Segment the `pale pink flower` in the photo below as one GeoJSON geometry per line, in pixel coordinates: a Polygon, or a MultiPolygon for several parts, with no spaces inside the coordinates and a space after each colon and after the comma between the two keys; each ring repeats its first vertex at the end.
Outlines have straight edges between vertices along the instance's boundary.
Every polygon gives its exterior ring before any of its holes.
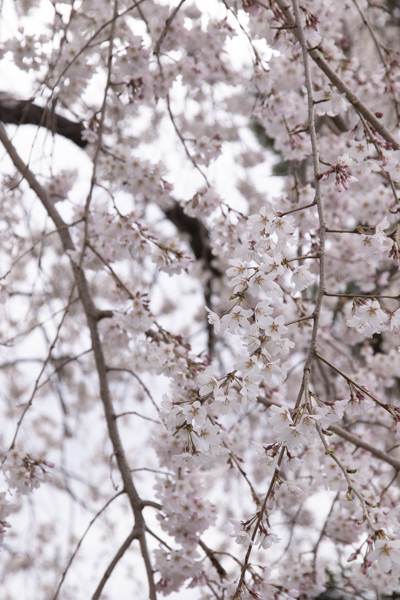
{"type": "Polygon", "coordinates": [[[395,568],[397,573],[400,563],[400,540],[382,540],[380,539],[375,542],[375,549],[367,555],[370,562],[377,560],[380,568],[384,573],[388,573],[391,569],[395,568]]]}

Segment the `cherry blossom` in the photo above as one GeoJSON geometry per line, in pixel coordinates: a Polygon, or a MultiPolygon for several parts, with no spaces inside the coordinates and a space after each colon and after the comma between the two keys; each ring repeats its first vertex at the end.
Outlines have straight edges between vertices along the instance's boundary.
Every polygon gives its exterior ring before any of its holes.
{"type": "Polygon", "coordinates": [[[398,230],[400,176],[398,14],[393,2],[220,0],[181,2],[167,0],[56,2],[8,2],[7,27],[2,29],[0,60],[6,77],[0,95],[2,162],[0,277],[1,342],[0,541],[4,544],[2,590],[8,598],[21,591],[21,568],[28,568],[34,597],[76,598],[109,594],[110,579],[129,595],[235,599],[315,598],[339,593],[346,597],[389,598],[397,594],[400,558],[399,489],[395,474],[400,470],[398,393],[400,312],[398,280],[400,261],[398,230]],[[135,570],[113,569],[130,552],[135,558],[135,570]],[[90,528],[95,545],[83,539],[90,528]]]}
{"type": "Polygon", "coordinates": [[[279,315],[278,317],[274,318],[268,316],[264,317],[262,326],[265,330],[266,333],[270,336],[272,340],[276,341],[280,339],[282,334],[287,333],[288,329],[284,324],[284,320],[285,320],[283,315],[279,315]]]}
{"type": "Polygon", "coordinates": [[[309,271],[309,267],[307,265],[303,265],[298,267],[292,272],[291,279],[294,286],[293,294],[303,291],[307,287],[309,283],[315,280],[309,271]]]}
{"type": "MultiPolygon", "coordinates": [[[[218,393],[219,384],[212,370],[209,368],[202,373],[198,376],[198,381],[201,386],[199,392],[201,396],[209,395],[207,394],[212,393],[218,393]]],[[[199,411],[203,410],[205,415],[204,409],[199,408],[199,411]]],[[[196,404],[200,407],[200,403],[196,404]]]]}
{"type": "Polygon", "coordinates": [[[394,540],[394,541],[379,539],[375,542],[375,549],[367,555],[370,562],[377,560],[380,568],[385,573],[389,572],[392,569],[399,570],[400,560],[400,540],[394,540]]]}

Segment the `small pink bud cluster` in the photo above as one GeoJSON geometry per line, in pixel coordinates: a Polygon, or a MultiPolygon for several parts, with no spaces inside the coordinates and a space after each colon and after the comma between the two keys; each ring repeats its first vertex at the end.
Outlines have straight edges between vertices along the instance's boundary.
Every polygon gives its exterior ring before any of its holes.
{"type": "Polygon", "coordinates": [[[329,179],[330,174],[335,174],[336,183],[337,191],[342,192],[344,188],[347,191],[349,188],[350,183],[358,181],[357,178],[348,175],[345,168],[342,164],[338,163],[337,164],[333,163],[328,171],[325,172],[322,177],[322,181],[325,181],[329,179]]]}
{"type": "Polygon", "coordinates": [[[318,31],[318,24],[320,23],[320,19],[306,8],[304,6],[300,6],[300,7],[304,14],[305,18],[305,24],[306,28],[310,28],[311,27],[316,31],[318,31]]]}

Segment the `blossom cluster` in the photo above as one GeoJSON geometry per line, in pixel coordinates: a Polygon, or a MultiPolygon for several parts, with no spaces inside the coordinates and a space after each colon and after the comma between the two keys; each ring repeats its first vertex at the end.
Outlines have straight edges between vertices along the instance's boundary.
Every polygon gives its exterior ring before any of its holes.
{"type": "Polygon", "coordinates": [[[51,475],[48,469],[54,468],[54,464],[45,459],[29,454],[24,454],[14,449],[7,452],[2,465],[2,469],[5,475],[9,488],[17,490],[21,495],[26,495],[39,487],[42,482],[51,480],[51,475]]]}
{"type": "Polygon", "coordinates": [[[366,301],[359,297],[353,305],[352,317],[346,321],[348,326],[354,328],[357,332],[370,337],[374,334],[387,330],[394,331],[398,331],[400,324],[400,308],[395,311],[383,310],[380,304],[377,300],[370,301],[366,301]]]}
{"type": "MultiPolygon", "coordinates": [[[[398,148],[400,59],[396,48],[399,20],[393,3],[306,0],[299,5],[300,22],[286,1],[220,0],[184,2],[86,0],[80,3],[57,2],[43,31],[30,20],[40,2],[18,2],[22,26],[2,39],[0,58],[31,79],[28,104],[0,95],[1,116],[11,124],[38,123],[52,133],[56,150],[62,136],[86,157],[53,173],[54,160],[29,158],[29,169],[5,174],[0,199],[1,264],[9,265],[0,273],[2,418],[15,424],[26,388],[32,385],[41,401],[32,402],[20,429],[59,453],[67,484],[58,491],[86,508],[114,495],[120,462],[108,458],[124,454],[135,484],[156,472],[155,501],[142,504],[156,513],[157,533],[149,526],[140,540],[149,580],[165,596],[189,584],[202,598],[227,597],[241,600],[316,597],[333,584],[351,596],[389,595],[398,591],[400,496],[395,474],[399,471],[398,395],[400,314],[398,280],[400,257],[398,234],[400,155],[398,148]],[[283,178],[265,184],[266,162],[283,178]],[[101,413],[112,419],[111,425],[95,427],[101,413]],[[303,28],[309,52],[302,52],[299,28],[303,28]],[[32,368],[39,360],[43,369],[37,382],[32,368]],[[310,141],[314,122],[318,149],[310,141]],[[106,393],[105,414],[98,406],[106,393]],[[75,493],[75,480],[86,494],[75,493]]],[[[59,551],[58,527],[39,516],[35,543],[29,553],[16,544],[6,561],[4,589],[15,589],[13,557],[23,555],[38,571],[51,573],[35,595],[49,596],[48,585],[69,562],[68,550],[59,551]]],[[[2,468],[11,493],[25,496],[49,478],[49,461],[14,450],[5,454],[2,468]]],[[[106,504],[111,519],[93,521],[105,538],[126,527],[126,513],[106,504]]],[[[11,505],[0,493],[0,539],[7,528],[11,505]]],[[[98,572],[99,552],[82,556],[83,573],[98,572]]],[[[72,583],[64,596],[78,597],[72,583]]],[[[61,583],[68,586],[68,568],[61,583]]]]}
{"type": "MultiPolygon", "coordinates": [[[[1,470],[8,486],[8,491],[11,495],[15,492],[20,495],[27,496],[40,486],[42,482],[51,481],[51,474],[48,470],[53,468],[54,464],[47,460],[30,454],[26,454],[16,449],[12,449],[2,455],[1,470]]],[[[15,510],[15,505],[10,502],[7,498],[8,494],[5,492],[0,492],[0,544],[3,542],[7,529],[11,527],[10,523],[7,521],[7,517],[15,510]]]]}

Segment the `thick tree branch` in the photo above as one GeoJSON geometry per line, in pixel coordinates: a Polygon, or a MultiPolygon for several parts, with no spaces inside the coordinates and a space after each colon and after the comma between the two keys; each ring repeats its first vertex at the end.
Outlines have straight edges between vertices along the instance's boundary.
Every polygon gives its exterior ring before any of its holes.
{"type": "Polygon", "coordinates": [[[226,578],[227,574],[225,570],[215,555],[215,552],[211,549],[200,539],[198,543],[199,545],[205,553],[213,565],[221,579],[221,580],[226,578]]]}
{"type": "Polygon", "coordinates": [[[58,114],[52,109],[48,107],[42,107],[35,104],[29,100],[17,100],[2,93],[0,96],[0,119],[3,123],[19,125],[29,124],[44,127],[54,134],[58,134],[71,141],[80,148],[85,148],[88,142],[82,138],[82,134],[85,129],[83,124],[72,121],[58,114]]]}

